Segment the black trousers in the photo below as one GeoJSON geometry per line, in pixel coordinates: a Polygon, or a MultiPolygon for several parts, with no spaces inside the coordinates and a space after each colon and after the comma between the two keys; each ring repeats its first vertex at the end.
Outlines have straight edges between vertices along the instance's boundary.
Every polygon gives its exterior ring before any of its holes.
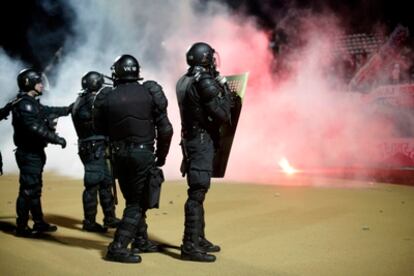
{"type": "Polygon", "coordinates": [[[41,204],[42,180],[42,173],[46,160],[46,156],[43,148],[35,150],[29,150],[17,148],[15,155],[18,167],[20,171],[19,180],[20,185],[19,188],[19,192],[16,203],[17,220],[16,221],[17,227],[26,227],[29,219],[29,210],[32,215],[34,223],[38,223],[43,222],[43,214],[41,204]]]}
{"type": "Polygon", "coordinates": [[[185,206],[185,225],[183,242],[185,243],[189,242],[197,244],[200,237],[205,237],[205,229],[204,208],[203,204],[207,193],[210,187],[214,154],[214,144],[212,139],[205,131],[189,139],[188,138],[184,144],[188,160],[186,176],[187,174],[188,196],[185,206]]]}
{"type": "Polygon", "coordinates": [[[145,223],[145,205],[144,207],[145,197],[144,191],[148,181],[149,170],[154,166],[155,158],[153,151],[151,149],[136,147],[122,147],[113,153],[114,161],[114,167],[115,173],[119,181],[120,189],[126,202],[126,206],[124,210],[122,220],[115,233],[114,240],[115,243],[120,243],[122,248],[126,248],[136,234],[139,224],[145,223]],[[144,222],[140,221],[144,218],[144,222]]]}
{"type": "Polygon", "coordinates": [[[93,142],[81,143],[79,146],[79,155],[84,166],[84,189],[82,197],[85,221],[86,220],[90,222],[95,222],[96,219],[98,200],[97,198],[99,194],[99,201],[103,211],[105,218],[115,217],[115,210],[114,197],[112,191],[113,179],[108,166],[107,160],[105,157],[105,146],[104,141],[99,141],[97,142],[93,142]]]}

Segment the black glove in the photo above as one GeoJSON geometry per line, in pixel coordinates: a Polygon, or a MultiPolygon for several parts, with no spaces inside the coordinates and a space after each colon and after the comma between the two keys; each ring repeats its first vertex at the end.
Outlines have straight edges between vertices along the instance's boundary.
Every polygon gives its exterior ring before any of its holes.
{"type": "Polygon", "coordinates": [[[61,145],[61,146],[63,150],[66,146],[66,141],[63,137],[59,137],[56,142],[56,144],[61,145]]]}
{"type": "Polygon", "coordinates": [[[159,158],[157,157],[155,164],[157,167],[161,167],[165,164],[166,160],[164,156],[164,158],[159,158]]]}
{"type": "Polygon", "coordinates": [[[238,106],[241,105],[241,98],[237,93],[233,92],[230,93],[231,103],[231,107],[233,108],[238,106]]]}

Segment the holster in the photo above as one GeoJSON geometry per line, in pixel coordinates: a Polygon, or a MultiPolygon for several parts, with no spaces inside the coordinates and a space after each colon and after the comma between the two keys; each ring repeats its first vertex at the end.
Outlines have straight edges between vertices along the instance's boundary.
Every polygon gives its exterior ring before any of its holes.
{"type": "Polygon", "coordinates": [[[161,169],[157,167],[154,167],[149,170],[148,177],[148,184],[147,184],[145,193],[146,195],[146,204],[145,204],[147,209],[158,208],[159,208],[159,205],[161,190],[162,183],[164,182],[164,177],[162,169],[161,169]]]}
{"type": "Polygon", "coordinates": [[[106,144],[104,139],[99,137],[100,136],[94,136],[96,137],[92,137],[78,140],[79,150],[79,154],[85,158],[98,159],[105,157],[106,144]],[[94,138],[97,137],[99,138],[94,138]]]}

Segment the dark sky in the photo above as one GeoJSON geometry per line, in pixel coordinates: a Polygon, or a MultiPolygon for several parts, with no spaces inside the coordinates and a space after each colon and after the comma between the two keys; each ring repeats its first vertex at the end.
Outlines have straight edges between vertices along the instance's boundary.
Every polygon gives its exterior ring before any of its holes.
{"type": "MultiPolygon", "coordinates": [[[[54,53],[67,41],[74,35],[72,26],[76,15],[65,0],[14,0],[9,2],[6,9],[2,9],[9,15],[0,17],[1,34],[0,39],[0,45],[8,55],[22,59],[29,66],[44,68],[53,58],[54,53]]],[[[262,28],[272,28],[280,17],[293,7],[311,10],[315,12],[332,12],[341,16],[348,27],[348,32],[369,32],[375,24],[381,23],[387,26],[391,30],[399,23],[405,25],[414,33],[413,13],[409,6],[410,1],[394,0],[352,0],[344,1],[322,0],[297,0],[293,1],[281,0],[263,0],[259,1],[241,0],[227,0],[222,2],[226,2],[235,13],[244,14],[256,17],[257,21],[262,28]]],[[[199,0],[203,3],[216,0],[199,0]]]]}
{"type": "Polygon", "coordinates": [[[6,52],[9,56],[20,58],[30,66],[41,68],[47,65],[50,61],[54,54],[73,33],[72,28],[72,24],[75,14],[63,0],[15,0],[13,1],[8,1],[7,7],[2,8],[2,12],[7,12],[8,16],[0,16],[0,23],[1,32],[0,39],[0,45],[6,52]]]}

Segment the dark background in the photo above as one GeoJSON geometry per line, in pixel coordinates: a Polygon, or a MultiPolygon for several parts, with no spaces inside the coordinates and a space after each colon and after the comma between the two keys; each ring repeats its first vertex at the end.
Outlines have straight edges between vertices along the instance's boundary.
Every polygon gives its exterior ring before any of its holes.
{"type": "MultiPolygon", "coordinates": [[[[5,2],[2,8],[3,15],[0,19],[1,32],[0,39],[0,45],[8,55],[21,59],[26,65],[44,69],[53,59],[55,54],[63,45],[74,37],[73,23],[76,18],[76,14],[70,5],[62,0],[17,0],[5,2]]],[[[260,27],[269,30],[275,27],[277,23],[277,18],[281,18],[289,10],[293,8],[307,9],[316,13],[334,13],[343,19],[347,32],[369,32],[378,24],[384,25],[391,30],[399,23],[414,31],[413,15],[409,5],[410,1],[360,0],[339,1],[327,0],[297,0],[293,1],[279,0],[263,0],[259,1],[239,0],[228,0],[224,1],[210,0],[200,0],[200,9],[208,2],[215,1],[227,4],[234,13],[255,17],[260,27]]]]}

